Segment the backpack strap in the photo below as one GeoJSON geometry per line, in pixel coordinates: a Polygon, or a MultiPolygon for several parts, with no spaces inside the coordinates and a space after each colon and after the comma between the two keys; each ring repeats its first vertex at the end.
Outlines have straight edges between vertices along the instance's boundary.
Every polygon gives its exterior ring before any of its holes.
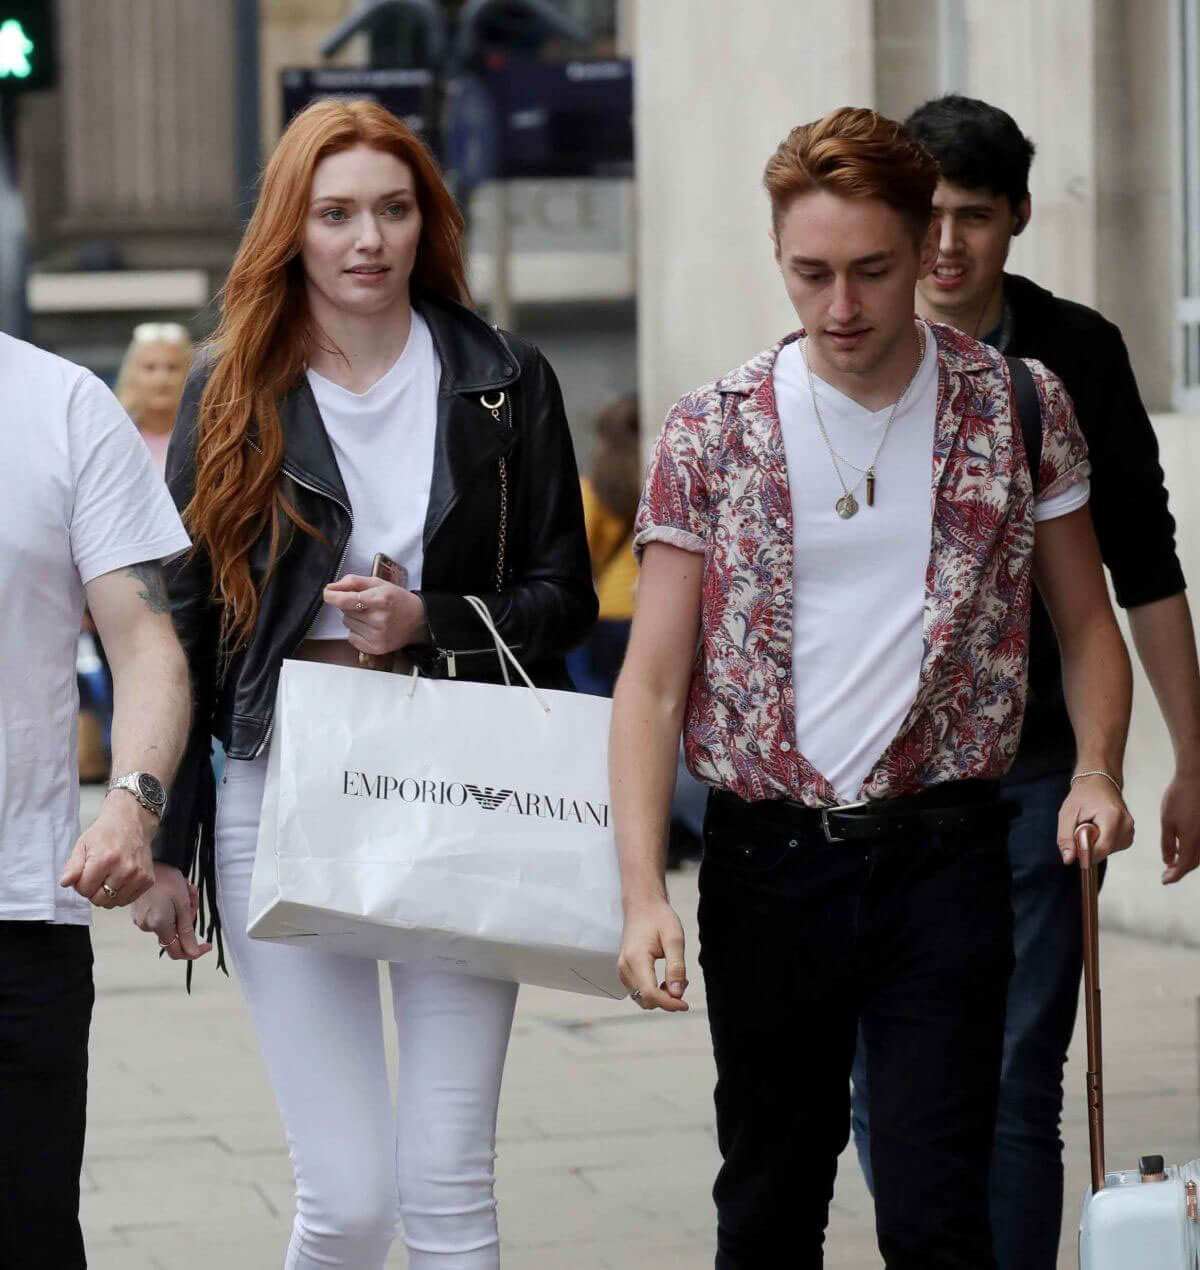
{"type": "Polygon", "coordinates": [[[1027,363],[1021,358],[1006,356],[1005,360],[1008,366],[1025,450],[1035,495],[1038,493],[1042,442],[1042,425],[1040,401],[1036,385],[1027,363]]]}

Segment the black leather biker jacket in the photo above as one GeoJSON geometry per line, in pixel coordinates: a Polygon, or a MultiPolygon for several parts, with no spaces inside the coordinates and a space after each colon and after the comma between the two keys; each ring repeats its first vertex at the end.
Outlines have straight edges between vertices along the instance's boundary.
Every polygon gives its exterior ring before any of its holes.
{"type": "MultiPolygon", "coordinates": [[[[441,365],[433,477],[424,530],[423,597],[432,643],[405,650],[426,675],[496,681],[502,678],[494,645],[481,620],[462,596],[475,594],[485,601],[498,629],[538,686],[570,688],[562,655],[582,640],[597,615],[577,471],[559,386],[550,365],[534,346],[490,326],[469,309],[441,298],[414,294],[414,304],[430,327],[441,365]],[[508,493],[503,576],[498,587],[502,457],[508,493]]],[[[155,857],[189,874],[196,865],[211,906],[215,787],[210,760],[211,736],[219,736],[230,758],[247,759],[264,753],[270,738],[280,665],[306,637],[321,607],[323,587],[341,575],[354,515],[307,378],[302,376],[279,405],[285,445],[280,481],[294,508],[322,534],[319,539],[286,524],[280,558],[264,586],[269,544],[265,532],[250,553],[251,572],[261,596],[260,614],[247,644],[227,659],[218,652],[220,610],[213,599],[210,562],[202,551],[187,554],[166,566],[172,616],[189,663],[195,705],[191,734],[154,847],[155,857]]],[[[195,479],[195,427],[208,367],[198,366],[188,378],[167,459],[167,484],[180,510],[192,499],[195,479]]],[[[403,473],[383,475],[403,491],[403,473]]]]}

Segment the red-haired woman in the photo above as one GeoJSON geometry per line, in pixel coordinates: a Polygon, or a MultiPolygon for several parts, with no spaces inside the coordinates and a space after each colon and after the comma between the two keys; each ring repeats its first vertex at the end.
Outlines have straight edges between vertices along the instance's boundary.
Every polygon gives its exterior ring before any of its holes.
{"type": "Polygon", "coordinates": [[[224,930],[282,1113],[295,1171],[297,1212],[285,1267],[381,1267],[400,1222],[414,1270],[478,1270],[499,1265],[493,1179],[495,1122],[501,1074],[516,996],[516,985],[395,964],[390,969],[400,1060],[396,1110],[388,1088],[375,962],[249,940],[244,930],[278,673],[285,656],[358,665],[358,653],[405,656],[428,674],[499,680],[500,666],[466,594],[483,596],[501,633],[540,685],[568,687],[562,655],[585,635],[595,612],[576,468],[557,381],[537,349],[489,326],[466,307],[461,218],[423,144],[390,114],[368,102],[324,101],[291,122],[265,172],[261,195],[227,281],[219,330],[185,390],[168,462],[168,483],[194,538],[194,550],[169,576],[173,616],[190,660],[195,696],[194,732],[156,846],[158,880],[140,920],[177,959],[198,957],[185,875],[199,843],[201,875],[219,898],[224,930]],[[408,571],[405,586],[369,577],[375,552],[385,552],[408,571]],[[210,733],[222,739],[229,757],[218,801],[209,771],[210,733]]]}

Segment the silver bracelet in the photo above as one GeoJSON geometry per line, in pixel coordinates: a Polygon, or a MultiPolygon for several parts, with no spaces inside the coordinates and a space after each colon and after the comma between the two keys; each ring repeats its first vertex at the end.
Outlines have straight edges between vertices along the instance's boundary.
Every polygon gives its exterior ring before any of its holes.
{"type": "Polygon", "coordinates": [[[1123,791],[1121,786],[1110,774],[1105,771],[1098,769],[1079,773],[1072,776],[1069,783],[1072,786],[1078,780],[1086,777],[1097,776],[1103,777],[1113,784],[1119,794],[1123,795],[1123,791]]]}

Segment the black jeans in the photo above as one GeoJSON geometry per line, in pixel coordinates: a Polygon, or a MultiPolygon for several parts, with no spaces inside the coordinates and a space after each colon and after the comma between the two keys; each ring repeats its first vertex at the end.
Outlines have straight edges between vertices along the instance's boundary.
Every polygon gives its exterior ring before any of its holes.
{"type": "Polygon", "coordinates": [[[827,841],[779,804],[736,807],[710,802],[700,880],[700,942],[717,1073],[715,1096],[719,1145],[724,1160],[713,1191],[718,1213],[717,1270],[806,1270],[823,1265],[823,1245],[837,1162],[850,1134],[849,1077],[861,1021],[868,1067],[878,1243],[889,1270],[993,1270],[986,1194],[1013,943],[1004,819],[994,829],[864,845],[827,841]]]}
{"type": "MultiPolygon", "coordinates": [[[[1063,1144],[1060,1131],[1064,1066],[1075,1023],[1082,969],[1082,921],[1078,867],[1064,868],[1056,847],[1057,815],[1069,788],[1070,769],[1004,785],[1005,797],[1016,801],[1021,812],[1008,831],[1008,853],[1011,874],[1015,964],[1008,988],[1006,1025],[990,1183],[990,1202],[994,1247],[999,1270],[1055,1270],[1063,1215],[1063,1144]]],[[[864,1176],[872,1188],[867,1078],[856,1060],[852,1104],[854,1135],[864,1176]]],[[[1104,862],[1099,867],[1099,882],[1104,878],[1104,862]]]]}
{"type": "Polygon", "coordinates": [[[86,1104],[88,1040],[94,995],[90,933],[88,927],[0,920],[0,1266],[5,1270],[76,1270],[87,1265],[78,1215],[86,1104]]]}

